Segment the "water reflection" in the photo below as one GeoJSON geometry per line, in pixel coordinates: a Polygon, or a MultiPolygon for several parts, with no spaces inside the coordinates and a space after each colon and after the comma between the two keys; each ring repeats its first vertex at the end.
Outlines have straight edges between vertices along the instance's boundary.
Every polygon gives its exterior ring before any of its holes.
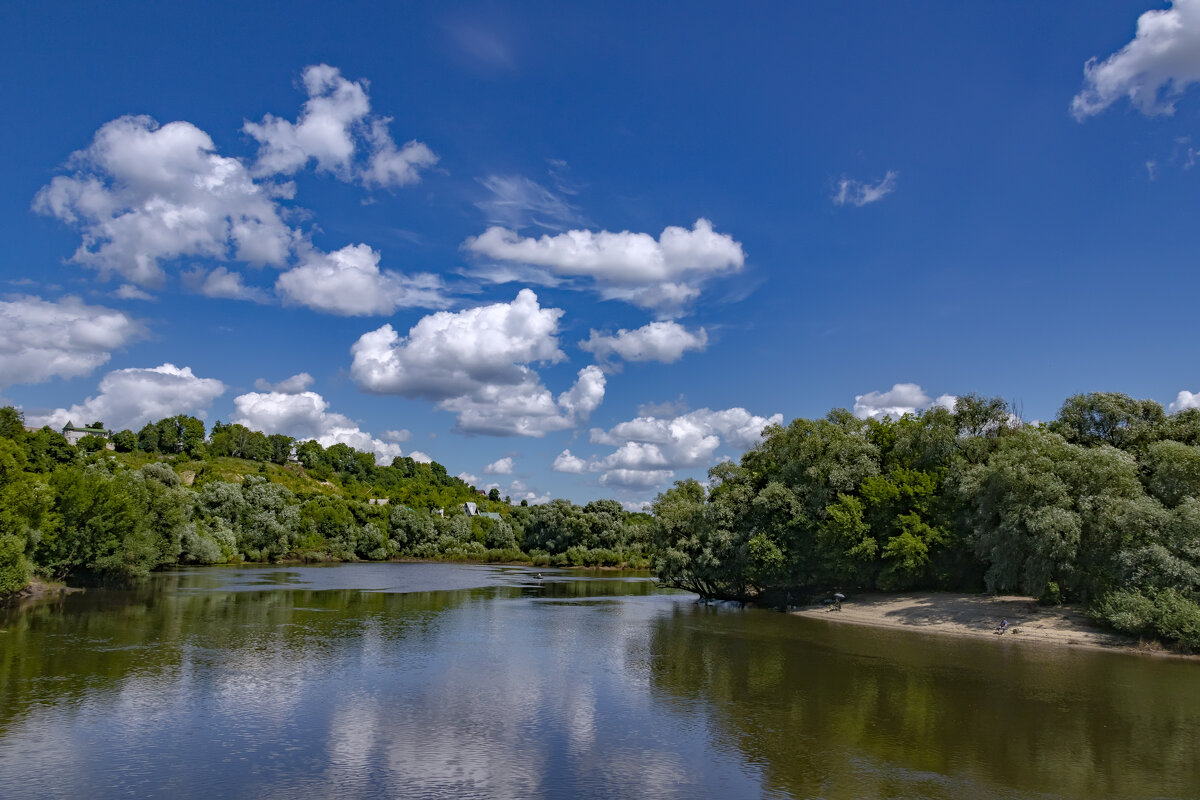
{"type": "Polygon", "coordinates": [[[643,575],[559,572],[443,564],[376,564],[309,567],[196,569],[166,574],[133,592],[91,591],[0,616],[0,787],[18,786],[29,797],[742,797],[1189,796],[1200,783],[1200,669],[1196,664],[1060,650],[1015,649],[825,624],[773,613],[697,606],[688,596],[662,593],[643,575]]]}
{"type": "Polygon", "coordinates": [[[768,785],[786,795],[801,797],[829,795],[943,797],[1023,796],[1102,797],[1194,797],[1200,784],[1200,667],[1195,663],[1057,648],[997,647],[995,642],[928,637],[905,632],[832,625],[819,620],[791,619],[781,625],[777,615],[751,611],[737,615],[691,606],[655,620],[651,631],[653,683],[665,703],[709,709],[719,747],[733,749],[766,768],[768,785]]]}

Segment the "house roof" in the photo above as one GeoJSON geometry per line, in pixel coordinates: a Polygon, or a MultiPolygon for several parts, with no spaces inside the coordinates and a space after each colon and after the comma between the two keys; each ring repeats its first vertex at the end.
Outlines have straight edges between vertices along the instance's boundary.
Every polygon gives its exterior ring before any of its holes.
{"type": "Polygon", "coordinates": [[[89,428],[79,427],[71,425],[67,425],[62,428],[63,433],[72,432],[78,432],[107,437],[110,434],[108,430],[101,428],[89,428]]]}

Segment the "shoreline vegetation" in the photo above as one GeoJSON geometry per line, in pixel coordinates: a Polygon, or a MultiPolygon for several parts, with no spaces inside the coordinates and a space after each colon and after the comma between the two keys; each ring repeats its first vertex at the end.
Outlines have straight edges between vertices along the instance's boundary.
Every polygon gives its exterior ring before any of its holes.
{"type": "Polygon", "coordinates": [[[650,515],[626,510],[615,500],[598,500],[581,507],[562,499],[541,505],[513,504],[494,489],[487,494],[448,473],[443,465],[399,456],[387,465],[344,444],[322,445],[217,422],[210,431],[195,417],[177,416],[146,424],[140,431],[108,431],[100,420],[66,432],[89,431],[74,443],[50,428],[28,429],[18,409],[0,407],[0,598],[20,593],[35,580],[81,585],[122,585],[138,581],[153,571],[178,565],[379,561],[404,558],[492,563],[521,562],[536,566],[620,566],[649,568],[650,515]]]}
{"type": "Polygon", "coordinates": [[[823,417],[770,426],[738,462],[725,461],[708,470],[708,481],[684,480],[657,496],[650,514],[626,511],[617,500],[514,506],[496,490],[484,495],[437,464],[398,457],[386,466],[342,443],[329,446],[217,422],[208,432],[200,419],[180,415],[114,434],[95,420],[76,443],[47,427],[27,429],[18,409],[0,407],[0,597],[22,591],[32,578],[70,583],[128,583],[173,565],[414,559],[567,566],[652,568],[662,584],[717,599],[780,607],[830,595],[930,591],[1031,596],[1045,607],[1072,606],[1116,632],[1186,652],[1200,651],[1200,408],[1167,413],[1160,404],[1112,392],[1071,396],[1053,421],[1026,424],[1004,399],[967,395],[921,412],[863,420],[840,408],[823,417]]]}

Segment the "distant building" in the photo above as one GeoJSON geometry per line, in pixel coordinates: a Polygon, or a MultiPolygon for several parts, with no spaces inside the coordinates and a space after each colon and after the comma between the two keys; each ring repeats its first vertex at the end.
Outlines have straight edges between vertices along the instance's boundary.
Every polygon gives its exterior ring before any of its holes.
{"type": "Polygon", "coordinates": [[[479,514],[476,503],[472,502],[466,502],[462,504],[463,511],[469,516],[473,517],[479,514]]]}
{"type": "Polygon", "coordinates": [[[72,446],[77,445],[82,438],[89,435],[107,439],[112,436],[112,431],[100,428],[76,427],[70,420],[62,430],[62,434],[72,446]]]}
{"type": "Polygon", "coordinates": [[[367,502],[371,505],[385,506],[389,504],[389,498],[370,498],[367,502]]]}
{"type": "Polygon", "coordinates": [[[498,512],[480,512],[479,516],[491,519],[498,521],[502,520],[502,515],[498,512]]]}

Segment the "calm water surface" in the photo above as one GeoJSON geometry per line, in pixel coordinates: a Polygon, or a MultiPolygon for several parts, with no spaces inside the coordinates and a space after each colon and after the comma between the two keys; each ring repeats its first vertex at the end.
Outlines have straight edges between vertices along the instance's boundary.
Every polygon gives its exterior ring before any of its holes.
{"type": "Polygon", "coordinates": [[[743,798],[766,797],[1013,798],[1200,797],[1200,663],[1026,645],[1006,637],[972,641],[836,625],[769,612],[697,605],[692,596],[661,591],[643,575],[569,573],[447,564],[365,564],[322,567],[206,568],[159,575],[138,591],[91,590],[30,608],[0,610],[0,797],[473,798],[743,798]]]}

